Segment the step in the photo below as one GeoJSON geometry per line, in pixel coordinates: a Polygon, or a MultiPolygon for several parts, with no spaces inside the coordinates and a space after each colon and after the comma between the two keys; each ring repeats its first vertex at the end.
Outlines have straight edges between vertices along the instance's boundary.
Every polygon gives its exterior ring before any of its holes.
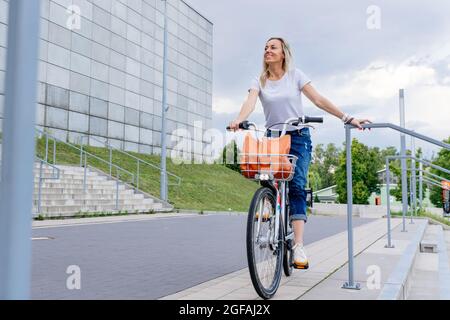
{"type": "MultiPolygon", "coordinates": [[[[47,182],[43,182],[41,185],[41,189],[55,189],[59,188],[70,189],[83,189],[85,185],[88,190],[89,189],[105,189],[116,190],[117,186],[117,183],[113,182],[107,183],[88,183],[88,182],[84,185],[83,183],[75,183],[73,184],[69,183],[47,182]]],[[[120,190],[126,187],[121,181],[118,185],[119,190],[120,190]]],[[[33,185],[35,189],[39,189],[39,184],[37,183],[33,185]]]]}
{"type": "MultiPolygon", "coordinates": [[[[91,189],[87,189],[85,193],[83,188],[50,188],[52,189],[46,188],[41,189],[41,195],[47,194],[78,195],[88,195],[86,194],[95,195],[116,195],[116,189],[105,189],[101,188],[91,189]]],[[[133,194],[135,190],[131,189],[119,188],[119,194],[133,194]]],[[[37,197],[39,193],[37,187],[34,191],[33,196],[37,197]]]]}
{"type": "Polygon", "coordinates": [[[378,297],[378,300],[403,300],[407,299],[411,287],[413,271],[417,255],[420,253],[420,243],[424,238],[428,225],[428,220],[420,219],[416,219],[413,224],[408,223],[406,227],[407,232],[398,232],[393,234],[393,242],[394,248],[388,250],[401,252],[399,259],[395,266],[389,275],[378,297]]]}
{"type": "Polygon", "coordinates": [[[440,279],[439,275],[440,271],[439,264],[440,257],[439,253],[442,249],[440,242],[440,238],[442,235],[442,226],[438,225],[428,225],[425,231],[424,237],[420,243],[420,250],[416,255],[412,270],[409,287],[406,296],[408,300],[436,300],[440,299],[440,279]]]}
{"type": "MultiPolygon", "coordinates": [[[[116,200],[116,194],[103,194],[99,195],[85,194],[60,194],[46,193],[42,193],[40,198],[44,201],[45,200],[90,200],[105,199],[103,200],[112,199],[116,200]]],[[[139,193],[125,193],[125,195],[122,190],[119,194],[119,200],[132,199],[145,199],[144,195],[139,193]]],[[[38,197],[38,194],[35,194],[33,198],[36,201],[38,197]]]]}
{"type": "MultiPolygon", "coordinates": [[[[47,188],[60,187],[66,187],[73,186],[78,188],[82,188],[86,183],[87,186],[116,186],[116,181],[109,180],[95,181],[94,181],[87,179],[85,183],[81,180],[74,180],[70,181],[70,180],[49,179],[44,179],[41,184],[42,186],[47,188]]],[[[35,180],[34,185],[35,188],[39,186],[39,182],[35,180]]],[[[120,185],[123,182],[119,182],[120,185]]]]}
{"type": "MultiPolygon", "coordinates": [[[[81,206],[92,206],[111,205],[115,205],[117,199],[103,199],[85,200],[69,199],[67,200],[41,200],[41,207],[58,206],[66,206],[70,205],[81,206]]],[[[118,199],[119,206],[128,205],[145,205],[154,203],[153,199],[148,198],[144,199],[134,199],[118,199]]],[[[37,207],[37,200],[34,200],[33,204],[37,207]]]]}
{"type": "MultiPolygon", "coordinates": [[[[58,168],[60,174],[72,175],[77,176],[82,176],[84,175],[84,171],[83,167],[82,170],[67,170],[59,169],[59,167],[58,166],[55,168],[58,168]]],[[[44,168],[42,169],[42,173],[49,174],[53,174],[58,172],[58,170],[48,167],[49,168],[44,168]]],[[[88,169],[85,171],[89,174],[94,175],[101,175],[99,172],[91,170],[92,169],[88,169]]],[[[39,168],[35,169],[34,168],[34,172],[37,176],[39,174],[40,170],[39,168]]]]}
{"type": "MultiPolygon", "coordinates": [[[[152,210],[161,209],[163,205],[160,203],[153,203],[155,204],[143,205],[127,205],[119,206],[119,209],[117,211],[115,205],[91,206],[83,206],[85,207],[77,206],[41,206],[41,214],[62,214],[82,212],[103,212],[122,211],[137,212],[135,211],[143,212],[152,210]]],[[[36,207],[33,212],[37,212],[36,207]]]]}
{"type": "Polygon", "coordinates": [[[410,285],[407,295],[407,299],[411,300],[415,300],[419,297],[424,300],[433,299],[438,299],[439,293],[435,290],[439,288],[438,281],[438,269],[439,259],[437,238],[440,226],[438,225],[428,225],[425,231],[423,238],[420,242],[419,251],[416,256],[412,270],[410,285]]]}
{"type": "MultiPolygon", "coordinates": [[[[59,173],[59,179],[70,180],[74,180],[78,181],[79,180],[83,181],[84,179],[84,175],[78,175],[59,173]]],[[[88,174],[87,173],[86,178],[90,180],[108,180],[109,177],[105,176],[101,176],[92,174],[88,174]]],[[[50,179],[58,177],[58,175],[50,173],[51,174],[42,174],[41,178],[44,179],[50,179]]],[[[39,181],[39,173],[34,175],[34,181],[39,181]]]]}

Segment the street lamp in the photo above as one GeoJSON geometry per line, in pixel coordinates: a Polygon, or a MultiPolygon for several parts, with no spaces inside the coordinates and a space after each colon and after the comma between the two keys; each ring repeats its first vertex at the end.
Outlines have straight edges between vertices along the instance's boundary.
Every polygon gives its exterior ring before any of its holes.
{"type": "Polygon", "coordinates": [[[164,39],[163,62],[163,86],[162,109],[162,115],[161,138],[161,167],[160,198],[165,201],[167,201],[168,197],[166,165],[166,112],[168,111],[167,100],[167,52],[168,48],[167,33],[167,0],[159,0],[164,2],[164,39]]]}

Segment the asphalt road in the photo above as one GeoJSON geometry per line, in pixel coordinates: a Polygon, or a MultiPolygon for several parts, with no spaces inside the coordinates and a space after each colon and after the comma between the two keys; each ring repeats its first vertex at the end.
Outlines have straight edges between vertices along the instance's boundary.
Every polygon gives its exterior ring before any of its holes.
{"type": "MultiPolygon", "coordinates": [[[[127,222],[33,229],[33,237],[41,240],[33,240],[32,287],[32,299],[156,299],[246,267],[245,235],[246,215],[225,215],[194,215],[187,217],[174,217],[135,222],[127,222]],[[67,273],[69,266],[79,267],[79,273],[67,273]],[[80,289],[67,289],[76,283],[80,283],[80,289]]],[[[311,216],[305,230],[305,243],[308,244],[346,230],[346,217],[333,217],[311,216]]],[[[354,227],[373,220],[354,218],[354,227]]]]}

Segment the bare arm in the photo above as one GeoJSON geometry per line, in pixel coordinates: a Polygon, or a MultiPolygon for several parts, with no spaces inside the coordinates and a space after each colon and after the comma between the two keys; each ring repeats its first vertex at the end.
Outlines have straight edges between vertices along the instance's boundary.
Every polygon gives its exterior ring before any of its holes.
{"type": "Polygon", "coordinates": [[[247,99],[245,100],[241,108],[240,112],[238,116],[235,120],[230,123],[230,128],[233,130],[237,130],[240,123],[246,120],[253,111],[254,111],[256,104],[259,92],[259,91],[255,89],[251,89],[249,92],[247,99]]]}
{"type": "MultiPolygon", "coordinates": [[[[319,93],[311,84],[307,84],[303,87],[302,91],[308,98],[314,104],[319,108],[335,116],[341,120],[346,114],[342,111],[330,101],[319,93]]],[[[361,124],[370,123],[369,119],[353,119],[351,122],[353,125],[361,129],[362,129],[361,124]]]]}

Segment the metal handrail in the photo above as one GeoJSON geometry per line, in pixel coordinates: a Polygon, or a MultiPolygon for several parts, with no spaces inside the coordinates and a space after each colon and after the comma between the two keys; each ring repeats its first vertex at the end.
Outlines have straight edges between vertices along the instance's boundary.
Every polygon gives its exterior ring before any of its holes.
{"type": "Polygon", "coordinates": [[[420,170],[418,171],[429,175],[430,175],[434,177],[445,181],[450,182],[450,180],[441,176],[437,175],[427,171],[423,170],[418,169],[420,170]]]}
{"type": "MultiPolygon", "coordinates": [[[[70,147],[80,151],[81,159],[80,166],[84,168],[83,189],[85,194],[87,191],[87,170],[89,166],[87,161],[87,157],[89,156],[100,161],[109,165],[110,167],[110,173],[106,175],[113,179],[116,179],[116,211],[119,207],[119,194],[120,176],[120,172],[123,172],[131,176],[133,185],[135,180],[135,175],[131,172],[117,165],[110,163],[103,159],[86,151],[81,149],[74,145],[60,139],[59,139],[52,135],[37,128],[35,129],[46,137],[46,153],[45,157],[48,158],[48,139],[50,136],[53,141],[53,164],[56,165],[56,141],[57,141],[70,147]],[[116,168],[116,178],[112,174],[112,167],[116,168]],[[84,159],[84,164],[82,163],[84,159]]],[[[136,190],[140,189],[134,188],[136,190]]]]}
{"type": "Polygon", "coordinates": [[[423,177],[423,180],[427,183],[429,183],[437,187],[440,187],[442,189],[446,189],[447,191],[447,188],[445,188],[435,180],[427,177],[423,177]]]}
{"type": "MultiPolygon", "coordinates": [[[[127,156],[132,158],[137,161],[137,186],[139,189],[139,182],[140,162],[160,171],[161,173],[162,169],[159,166],[148,162],[137,157],[129,153],[118,148],[113,146],[107,142],[99,140],[94,137],[88,135],[84,135],[80,137],[80,144],[82,149],[83,147],[83,142],[85,138],[91,139],[102,144],[108,148],[110,149],[110,162],[112,162],[112,150],[114,150],[127,156]]],[[[168,185],[180,186],[181,184],[182,178],[172,173],[166,171],[166,174],[176,179],[178,181],[175,183],[169,183],[168,185]]]]}
{"type": "MultiPolygon", "coordinates": [[[[351,124],[345,124],[346,148],[346,165],[347,187],[347,214],[348,236],[348,265],[349,263],[348,273],[349,281],[344,283],[343,288],[348,289],[360,289],[360,283],[355,283],[354,276],[354,266],[353,243],[353,225],[352,218],[353,212],[352,208],[353,196],[352,176],[351,133],[351,129],[358,128],[351,124]]],[[[450,150],[450,144],[448,144],[404,128],[390,123],[371,123],[367,124],[363,124],[362,129],[383,128],[389,128],[398,131],[402,133],[436,145],[445,149],[450,150]]],[[[405,231],[405,202],[403,205],[403,228],[405,231]]],[[[390,213],[389,211],[388,220],[388,231],[390,234],[390,213]]],[[[388,159],[386,159],[387,164],[386,167],[389,173],[389,166],[388,159]]],[[[389,205],[389,192],[388,194],[388,207],[389,205]]]]}
{"type": "Polygon", "coordinates": [[[421,178],[424,179],[425,181],[434,182],[432,183],[440,184],[441,188],[444,188],[441,183],[441,181],[435,179],[430,177],[425,176],[421,178]]]}
{"type": "MultiPolygon", "coordinates": [[[[80,151],[80,153],[85,155],[85,163],[83,164],[87,165],[87,161],[86,156],[89,156],[109,165],[109,162],[97,156],[79,148],[76,146],[60,139],[52,135],[37,128],[35,130],[45,135],[55,141],[57,141],[66,145],[72,148],[76,149],[80,151]]],[[[115,170],[119,170],[128,174],[133,177],[132,178],[132,183],[134,183],[135,179],[135,175],[131,172],[117,165],[113,164],[110,165],[115,168],[117,169],[115,170]]],[[[54,164],[56,164],[56,152],[54,152],[54,164]]],[[[113,175],[109,174],[110,177],[113,177],[113,175]]]]}
{"type": "MultiPolygon", "coordinates": [[[[450,150],[450,144],[445,143],[440,141],[426,136],[415,132],[390,123],[372,123],[368,124],[364,124],[361,126],[365,129],[380,128],[389,128],[419,139],[436,145],[448,150],[450,150]]],[[[354,125],[349,125],[350,129],[355,129],[354,125]]]]}
{"type": "Polygon", "coordinates": [[[40,162],[39,173],[39,179],[38,194],[38,198],[37,213],[41,213],[41,200],[42,194],[41,196],[42,190],[42,184],[43,180],[58,180],[60,177],[60,169],[55,166],[56,165],[51,164],[44,160],[37,157],[35,158],[40,162]],[[49,177],[43,178],[42,175],[42,168],[44,164],[48,166],[53,168],[53,172],[57,171],[56,177],[49,177]]]}

